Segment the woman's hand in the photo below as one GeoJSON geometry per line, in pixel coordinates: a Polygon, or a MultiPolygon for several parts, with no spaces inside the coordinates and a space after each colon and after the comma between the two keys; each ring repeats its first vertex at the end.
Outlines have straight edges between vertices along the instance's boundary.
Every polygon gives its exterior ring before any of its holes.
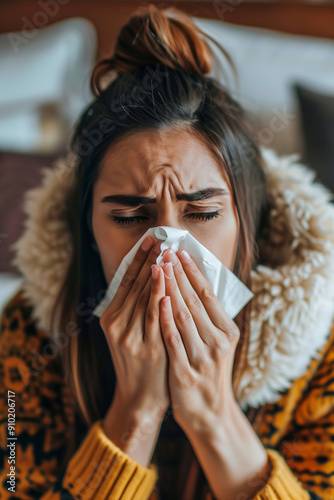
{"type": "MultiPolygon", "coordinates": [[[[175,265],[164,264],[166,294],[171,298],[171,310],[164,310],[163,305],[165,298],[161,301],[160,316],[161,326],[169,358],[169,389],[174,409],[173,415],[188,437],[210,486],[214,497],[220,499],[253,498],[270,476],[270,462],[265,448],[247,418],[240,409],[234,396],[232,384],[233,363],[240,334],[238,327],[228,315],[213,292],[212,288],[191,258],[189,262],[183,259],[183,251],[178,251],[175,257],[175,265]]],[[[172,260],[173,254],[169,249],[164,255],[165,262],[172,260]]]]}
{"type": "MultiPolygon", "coordinates": [[[[152,243],[147,250],[140,247],[133,261],[126,272],[112,301],[99,320],[106,337],[111,353],[117,378],[115,394],[104,421],[105,432],[117,445],[130,454],[128,449],[122,441],[122,436],[132,437],[137,433],[136,442],[142,438],[142,448],[150,441],[149,446],[154,447],[154,439],[170,402],[167,377],[167,354],[162,337],[159,321],[159,302],[165,294],[163,273],[159,266],[154,266],[159,271],[156,279],[151,278],[151,268],[160,252],[160,241],[153,248],[154,238],[147,237],[152,243]],[[150,426],[149,438],[145,439],[143,427],[150,426]]],[[[131,455],[138,461],[146,464],[151,451],[144,453],[131,455]]]]}
{"type": "Polygon", "coordinates": [[[149,249],[145,251],[141,246],[125,274],[111,303],[100,319],[100,324],[106,336],[113,360],[117,377],[116,396],[122,400],[126,406],[149,411],[153,410],[156,399],[167,409],[169,403],[168,388],[166,376],[167,370],[167,354],[161,336],[159,321],[159,303],[165,292],[163,274],[160,269],[159,279],[151,280],[151,268],[160,252],[160,244],[153,246],[154,240],[148,236],[151,243],[149,249]]]}
{"type": "Polygon", "coordinates": [[[171,400],[175,409],[173,415],[178,423],[189,436],[189,432],[197,433],[203,431],[228,417],[228,411],[236,406],[232,385],[232,372],[235,353],[240,333],[236,324],[228,315],[214,293],[211,286],[198,268],[193,259],[189,261],[183,258],[184,253],[180,251],[176,254],[168,248],[163,254],[165,261],[171,261],[161,266],[164,270],[166,295],[171,298],[161,300],[160,315],[161,328],[169,359],[169,385],[171,400]],[[165,307],[171,300],[171,310],[165,307]],[[176,264],[170,264],[173,258],[176,264]]]}

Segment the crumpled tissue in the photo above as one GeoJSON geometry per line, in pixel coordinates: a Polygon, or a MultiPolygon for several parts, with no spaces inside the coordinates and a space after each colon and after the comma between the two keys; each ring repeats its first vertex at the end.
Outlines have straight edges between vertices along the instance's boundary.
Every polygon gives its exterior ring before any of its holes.
{"type": "Polygon", "coordinates": [[[175,252],[181,249],[186,249],[210,284],[213,290],[229,316],[233,319],[254,295],[252,291],[213,254],[190,234],[188,230],[183,230],[176,228],[165,226],[160,226],[148,229],[145,233],[125,256],[119,266],[109,285],[104,297],[94,310],[93,314],[100,318],[111,302],[116,293],[120,283],[124,275],[131,263],[142,241],[149,235],[156,241],[161,240],[161,252],[156,260],[156,264],[161,264],[165,262],[161,253],[166,249],[171,247],[175,252]]]}

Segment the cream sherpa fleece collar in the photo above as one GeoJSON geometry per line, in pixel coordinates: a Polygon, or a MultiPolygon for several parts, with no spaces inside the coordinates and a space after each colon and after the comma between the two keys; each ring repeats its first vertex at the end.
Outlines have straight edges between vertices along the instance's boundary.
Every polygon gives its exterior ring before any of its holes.
{"type": "MultiPolygon", "coordinates": [[[[334,207],[330,202],[332,195],[323,185],[314,182],[315,173],[304,165],[298,163],[299,154],[279,158],[272,149],[260,148],[264,159],[270,197],[270,226],[266,239],[259,242],[264,261],[252,272],[252,290],[254,294],[250,328],[249,350],[239,386],[235,395],[242,409],[276,402],[281,396],[279,392],[288,389],[294,380],[305,373],[311,360],[327,340],[334,317],[334,207]]],[[[25,210],[28,215],[25,232],[14,246],[16,253],[15,263],[25,278],[23,286],[24,294],[35,307],[35,316],[40,327],[48,331],[50,313],[64,275],[68,267],[72,250],[64,213],[64,201],[73,186],[75,157],[59,158],[54,169],[45,169],[43,184],[27,193],[25,210]]]]}

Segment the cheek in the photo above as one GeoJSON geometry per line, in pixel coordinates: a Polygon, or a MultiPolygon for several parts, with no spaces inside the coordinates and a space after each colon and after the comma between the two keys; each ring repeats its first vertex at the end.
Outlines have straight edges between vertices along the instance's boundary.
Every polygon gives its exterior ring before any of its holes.
{"type": "Polygon", "coordinates": [[[239,234],[239,218],[236,206],[229,213],[228,221],[226,229],[226,234],[225,245],[226,253],[224,257],[223,263],[228,269],[232,271],[234,267],[235,260],[237,249],[239,234]]]}
{"type": "Polygon", "coordinates": [[[233,270],[236,255],[239,231],[239,220],[237,212],[233,213],[232,209],[226,210],[220,228],[203,243],[229,270],[233,270]]]}
{"type": "Polygon", "coordinates": [[[228,242],[226,242],[226,248],[228,248],[228,259],[226,255],[226,264],[224,261],[223,263],[231,272],[234,268],[234,264],[238,246],[239,232],[239,217],[236,211],[233,217],[230,218],[229,223],[229,227],[227,231],[228,237],[228,242]]]}
{"type": "Polygon", "coordinates": [[[126,253],[124,242],[116,228],[113,228],[111,222],[105,214],[100,214],[93,210],[92,225],[95,239],[99,252],[105,278],[108,283],[109,283],[126,253]]]}

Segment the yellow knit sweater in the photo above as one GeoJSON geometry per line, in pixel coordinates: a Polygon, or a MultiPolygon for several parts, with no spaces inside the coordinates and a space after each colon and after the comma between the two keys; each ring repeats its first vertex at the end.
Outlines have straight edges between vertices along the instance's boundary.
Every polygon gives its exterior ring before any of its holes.
{"type": "MultiPolygon", "coordinates": [[[[88,430],[80,446],[68,462],[65,473],[60,478],[58,468],[68,438],[67,433],[68,424],[71,418],[70,404],[71,396],[50,355],[46,364],[38,366],[37,355],[43,353],[48,343],[44,332],[36,328],[30,307],[23,298],[21,293],[17,293],[8,303],[2,316],[0,344],[0,389],[1,393],[0,410],[1,414],[0,435],[0,498],[27,500],[35,499],[50,500],[133,499],[137,500],[167,498],[166,492],[162,498],[158,481],[159,475],[158,466],[152,463],[147,469],[134,461],[110,441],[101,428],[101,420],[96,421],[88,430]],[[15,425],[8,424],[8,415],[15,418],[15,425]]],[[[254,498],[256,500],[279,500],[334,499],[334,324],[328,340],[322,348],[320,358],[312,360],[306,373],[294,381],[293,385],[285,392],[277,403],[264,405],[256,412],[252,425],[266,448],[272,467],[270,478],[254,498]]],[[[170,491],[170,499],[177,498],[173,493],[174,484],[170,482],[163,491],[170,491]]],[[[213,499],[212,493],[208,492],[205,499],[213,499]]]]}

